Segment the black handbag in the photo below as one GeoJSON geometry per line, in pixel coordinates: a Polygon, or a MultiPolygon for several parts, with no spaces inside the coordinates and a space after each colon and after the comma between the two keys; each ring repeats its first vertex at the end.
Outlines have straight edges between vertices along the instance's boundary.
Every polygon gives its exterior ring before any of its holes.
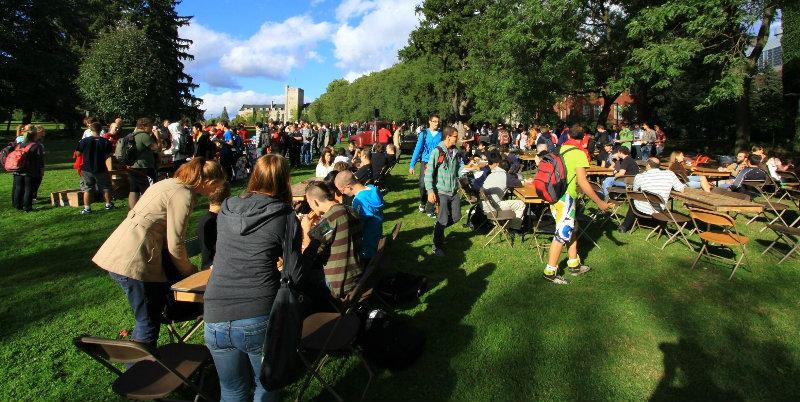
{"type": "Polygon", "coordinates": [[[300,279],[301,270],[299,250],[294,247],[300,244],[298,225],[294,213],[291,209],[287,217],[286,234],[284,241],[283,259],[284,263],[281,275],[281,286],[277,293],[271,310],[262,352],[263,356],[261,372],[261,380],[267,390],[277,390],[281,389],[297,380],[304,371],[304,367],[297,352],[301,337],[303,320],[307,314],[307,298],[298,290],[296,285],[300,279]]]}

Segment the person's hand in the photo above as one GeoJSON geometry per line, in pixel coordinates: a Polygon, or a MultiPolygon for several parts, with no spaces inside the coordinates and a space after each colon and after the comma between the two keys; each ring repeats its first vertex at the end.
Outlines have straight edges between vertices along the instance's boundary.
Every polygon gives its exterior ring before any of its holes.
{"type": "Polygon", "coordinates": [[[409,169],[409,173],[410,175],[414,175],[415,174],[415,170],[413,167],[409,169]]]}
{"type": "Polygon", "coordinates": [[[307,214],[302,217],[300,224],[301,222],[301,227],[302,231],[304,234],[309,232],[313,226],[313,221],[309,218],[308,214],[307,214]]]}
{"type": "Polygon", "coordinates": [[[427,198],[429,203],[434,204],[436,203],[437,199],[436,195],[432,192],[428,192],[428,194],[427,198]]]}
{"type": "Polygon", "coordinates": [[[615,204],[611,202],[602,202],[597,206],[599,207],[601,211],[606,211],[614,207],[615,204]]]}

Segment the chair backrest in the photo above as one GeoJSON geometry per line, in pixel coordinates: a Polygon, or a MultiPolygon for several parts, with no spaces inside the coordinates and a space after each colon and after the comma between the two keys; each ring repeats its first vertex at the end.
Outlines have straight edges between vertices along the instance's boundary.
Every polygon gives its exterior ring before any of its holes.
{"type": "Polygon", "coordinates": [[[354,289],[344,297],[343,310],[346,311],[355,306],[355,305],[360,299],[362,294],[367,288],[367,283],[381,261],[385,251],[387,241],[387,237],[382,237],[379,242],[376,253],[365,268],[354,289]]]}
{"type": "MultiPolygon", "coordinates": [[[[735,222],[729,215],[714,211],[694,208],[690,208],[690,213],[692,220],[699,221],[710,225],[730,228],[735,228],[735,222]]],[[[698,229],[702,231],[699,225],[697,225],[698,229]]]]}
{"type": "Polygon", "coordinates": [[[661,196],[650,191],[642,190],[641,193],[647,200],[655,210],[661,212],[664,208],[661,206],[666,203],[666,200],[662,199],[661,196]]]}
{"type": "MultiPolygon", "coordinates": [[[[498,211],[502,208],[500,206],[490,195],[486,194],[484,189],[480,187],[479,191],[480,195],[480,199],[489,203],[492,208],[496,211],[498,211]]],[[[487,212],[489,211],[485,211],[483,212],[487,212]]]]}
{"type": "Polygon", "coordinates": [[[73,342],[78,349],[88,354],[95,359],[102,362],[123,363],[133,363],[144,360],[155,360],[154,356],[145,346],[140,343],[128,340],[114,340],[85,336],[74,338],[73,342]]]}
{"type": "Polygon", "coordinates": [[[627,199],[629,203],[629,206],[638,217],[650,217],[650,215],[641,212],[635,207],[634,201],[637,201],[646,203],[650,203],[650,201],[645,194],[640,191],[627,190],[626,193],[627,199]]]}
{"type": "Polygon", "coordinates": [[[781,178],[781,184],[780,182],[781,187],[797,188],[800,184],[800,178],[796,174],[792,172],[787,171],[785,172],[778,172],[781,178]]]}
{"type": "Polygon", "coordinates": [[[625,175],[619,178],[626,184],[626,187],[628,187],[632,186],[634,181],[635,175],[625,175]]]}

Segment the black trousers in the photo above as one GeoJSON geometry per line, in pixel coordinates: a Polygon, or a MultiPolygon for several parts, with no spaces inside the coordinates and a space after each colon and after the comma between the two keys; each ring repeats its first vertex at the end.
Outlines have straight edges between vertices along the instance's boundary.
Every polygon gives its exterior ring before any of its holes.
{"type": "Polygon", "coordinates": [[[438,248],[442,248],[444,240],[444,229],[449,226],[460,220],[461,216],[460,197],[458,194],[451,195],[439,194],[438,193],[439,211],[434,229],[433,243],[438,248]]]}
{"type": "Polygon", "coordinates": [[[43,176],[39,176],[37,177],[33,177],[33,197],[34,199],[38,198],[38,191],[40,187],[43,180],[43,176]]]}
{"type": "Polygon", "coordinates": [[[34,192],[34,178],[25,174],[19,174],[13,173],[12,194],[12,206],[19,210],[32,211],[32,203],[34,192]]]}
{"type": "Polygon", "coordinates": [[[427,167],[427,163],[421,161],[420,165],[419,180],[418,182],[420,195],[420,205],[426,206],[427,202],[427,192],[425,188],[424,178],[427,167]]]}

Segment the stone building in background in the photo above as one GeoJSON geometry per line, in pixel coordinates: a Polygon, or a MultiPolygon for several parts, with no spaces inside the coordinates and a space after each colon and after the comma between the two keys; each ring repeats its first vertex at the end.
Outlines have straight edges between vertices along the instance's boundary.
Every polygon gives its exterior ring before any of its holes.
{"type": "Polygon", "coordinates": [[[269,104],[243,104],[239,110],[239,115],[243,116],[255,114],[255,121],[264,121],[271,120],[277,122],[293,122],[297,120],[304,106],[304,90],[301,88],[291,87],[286,84],[284,92],[284,103],[280,104],[273,102],[269,104]]]}

